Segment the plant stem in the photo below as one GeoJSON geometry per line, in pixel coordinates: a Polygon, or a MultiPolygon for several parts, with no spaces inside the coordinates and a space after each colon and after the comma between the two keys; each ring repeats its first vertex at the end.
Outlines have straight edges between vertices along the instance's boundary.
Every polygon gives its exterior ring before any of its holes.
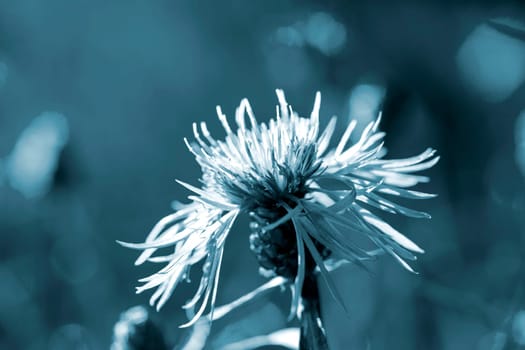
{"type": "Polygon", "coordinates": [[[299,350],[324,350],[328,349],[328,344],[322,318],[320,307],[319,293],[316,276],[312,273],[306,274],[301,294],[303,310],[300,315],[301,328],[300,329],[300,339],[299,350]]]}

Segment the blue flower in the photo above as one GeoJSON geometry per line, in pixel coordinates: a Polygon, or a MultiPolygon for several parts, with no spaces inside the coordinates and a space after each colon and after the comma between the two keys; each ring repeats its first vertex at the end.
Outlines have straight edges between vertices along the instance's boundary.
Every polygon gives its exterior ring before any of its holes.
{"type": "MultiPolygon", "coordinates": [[[[205,123],[193,124],[194,142],[184,140],[202,169],[202,187],[198,188],[183,182],[177,181],[192,192],[189,204],[177,204],[176,211],[160,220],[147,237],[144,243],[133,244],[120,242],[123,246],[143,250],[135,265],[147,262],[167,263],[165,267],[153,275],[140,280],[145,283],[136,289],[138,293],[148,289],[157,288],[149,301],[160,309],[172,294],[179,282],[186,278],[192,266],[204,260],[202,277],[194,297],[182,307],[189,311],[190,320],[185,326],[193,325],[209,306],[213,313],[225,241],[233,224],[240,214],[252,215],[256,233],[267,245],[284,239],[286,251],[293,252],[294,269],[284,269],[293,292],[292,314],[296,313],[305,276],[312,269],[309,264],[325,278],[332,292],[336,294],[328,275],[330,270],[342,262],[350,262],[362,265],[362,261],[375,257],[379,251],[391,255],[407,269],[413,271],[407,262],[416,259],[415,253],[424,253],[421,248],[374,213],[383,211],[418,218],[430,218],[429,214],[401,206],[393,201],[397,197],[416,199],[432,198],[436,195],[406,189],[429,179],[412,173],[430,168],[438,162],[434,149],[428,149],[416,156],[403,159],[384,159],[383,139],[386,133],[378,131],[380,117],[365,127],[356,143],[348,144],[357,122],[351,121],[334,149],[329,147],[336,124],[336,117],[332,118],[321,133],[319,127],[320,92],[316,96],[313,110],[309,118],[300,117],[287,103],[282,90],[277,90],[278,99],[277,116],[266,124],[257,122],[248,101],[244,99],[236,110],[234,130],[218,106],[216,112],[227,135],[220,141],[211,136],[205,123]],[[168,255],[153,255],[161,248],[170,248],[168,255]],[[271,234],[280,230],[279,235],[271,234]]],[[[265,250],[265,257],[276,263],[270,253],[265,250]]]]}

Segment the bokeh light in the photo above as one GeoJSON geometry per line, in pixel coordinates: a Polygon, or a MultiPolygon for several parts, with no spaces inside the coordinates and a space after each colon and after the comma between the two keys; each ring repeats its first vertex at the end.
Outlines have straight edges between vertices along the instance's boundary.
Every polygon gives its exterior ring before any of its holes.
{"type": "Polygon", "coordinates": [[[512,94],[525,80],[525,43],[505,35],[483,23],[475,29],[466,39],[458,52],[457,60],[459,72],[465,83],[481,96],[491,102],[500,102],[512,94]]]}

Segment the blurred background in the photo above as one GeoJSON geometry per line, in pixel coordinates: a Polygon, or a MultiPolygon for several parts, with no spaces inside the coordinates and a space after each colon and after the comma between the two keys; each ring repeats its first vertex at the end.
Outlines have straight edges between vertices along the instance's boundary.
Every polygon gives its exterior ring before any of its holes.
{"type": "MultiPolygon", "coordinates": [[[[243,97],[248,97],[260,121],[273,117],[277,101],[273,89],[283,88],[291,105],[302,115],[310,114],[316,90],[322,91],[322,124],[335,114],[339,116],[338,136],[352,117],[364,125],[382,111],[389,157],[408,157],[431,147],[438,149],[442,161],[427,173],[433,180],[417,189],[440,194],[436,199],[410,204],[433,215],[430,221],[385,217],[427,251],[413,267],[421,273],[414,276],[386,257],[371,265],[372,275],[350,265],[332,273],[351,313],[347,318],[322,285],[323,308],[330,345],[334,349],[525,349],[524,250],[525,246],[525,6],[516,1],[268,1],[194,2],[190,1],[0,0],[0,349],[109,349],[120,313],[135,305],[147,304],[148,296],[133,293],[138,279],[156,270],[157,266],[132,266],[138,253],[115,244],[115,240],[140,242],[159,218],[169,213],[172,199],[184,200],[188,193],[173,181],[177,178],[196,185],[201,172],[183,143],[183,137],[192,135],[191,122],[204,120],[217,138],[222,135],[214,110],[218,103],[229,117],[243,97]]],[[[249,307],[214,325],[209,348],[219,348],[229,342],[285,328],[290,295],[276,291],[260,302],[256,309],[249,307]]],[[[217,303],[227,303],[265,282],[249,249],[247,221],[239,221],[227,243],[217,303]]],[[[188,335],[177,327],[185,317],[179,306],[193,294],[195,285],[181,285],[161,312],[150,315],[170,348],[188,335]]]]}

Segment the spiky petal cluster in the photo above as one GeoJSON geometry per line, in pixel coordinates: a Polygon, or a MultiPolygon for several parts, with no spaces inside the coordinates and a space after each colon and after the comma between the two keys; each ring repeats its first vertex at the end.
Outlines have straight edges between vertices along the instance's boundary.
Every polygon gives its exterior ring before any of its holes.
{"type": "Polygon", "coordinates": [[[406,189],[429,179],[412,173],[430,168],[439,160],[430,148],[416,156],[403,159],[384,160],[383,140],[385,133],[378,131],[380,118],[368,125],[355,143],[348,145],[357,121],[351,121],[334,149],[328,149],[335,129],[336,117],[331,119],[323,132],[319,130],[320,93],[317,94],[310,118],[299,117],[286,102],[283,92],[277,89],[278,100],[277,117],[266,124],[257,122],[248,101],[244,99],[236,111],[236,129],[232,129],[221,109],[217,106],[217,114],[226,134],[225,140],[217,140],[210,135],[205,123],[194,124],[195,142],[185,142],[202,168],[202,188],[197,187],[178,181],[192,192],[190,204],[178,204],[174,213],[160,220],[142,244],[121,243],[128,247],[144,250],[135,263],[140,264],[148,261],[168,264],[158,272],[141,280],[144,284],[136,292],[157,288],[149,302],[160,308],[171,295],[179,282],[185,278],[193,265],[204,260],[203,272],[196,295],[185,304],[190,320],[186,325],[191,325],[202,315],[208,306],[214,306],[224,245],[233,223],[240,213],[265,212],[283,214],[260,229],[269,231],[291,221],[293,225],[297,248],[298,270],[291,284],[293,293],[292,312],[297,310],[305,274],[305,257],[308,250],[335,297],[337,293],[330,282],[325,260],[316,247],[318,242],[331,251],[330,261],[347,261],[357,263],[374,256],[378,249],[392,256],[406,268],[412,270],[405,260],[415,260],[415,253],[423,253],[422,249],[372,212],[376,210],[419,218],[430,218],[428,214],[404,207],[392,201],[394,197],[417,199],[430,198],[434,195],[406,189]],[[170,248],[170,254],[154,256],[159,248],[170,248]]]}

